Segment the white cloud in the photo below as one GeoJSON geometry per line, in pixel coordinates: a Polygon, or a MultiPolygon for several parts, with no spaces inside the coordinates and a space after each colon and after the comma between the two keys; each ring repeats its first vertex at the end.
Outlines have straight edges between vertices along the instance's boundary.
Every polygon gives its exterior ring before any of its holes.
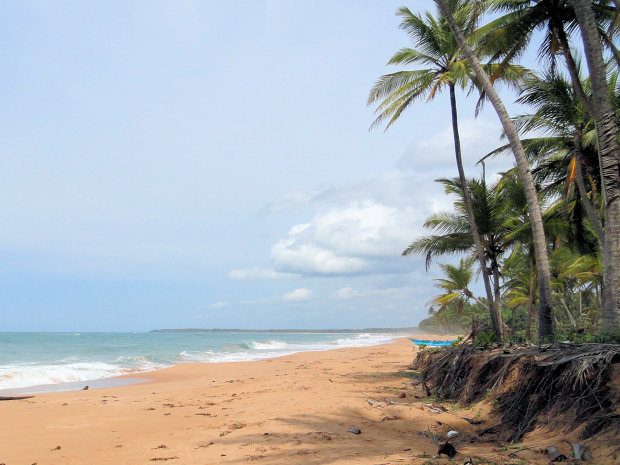
{"type": "Polygon", "coordinates": [[[306,288],[298,288],[288,293],[281,295],[277,295],[270,298],[264,298],[248,300],[243,300],[240,304],[247,305],[265,304],[269,303],[286,302],[290,303],[295,302],[302,302],[310,300],[314,298],[315,294],[310,290],[306,288]]]}
{"type": "Polygon", "coordinates": [[[271,250],[271,263],[276,271],[286,273],[298,273],[304,275],[350,275],[400,271],[402,261],[399,254],[420,231],[420,225],[429,211],[425,208],[388,206],[368,200],[335,207],[315,216],[310,222],[293,226],[285,237],[276,243],[271,250]]]}
{"type": "Polygon", "coordinates": [[[299,276],[292,273],[284,273],[276,271],[271,268],[265,268],[263,269],[255,267],[256,268],[242,269],[233,269],[229,271],[229,278],[234,279],[271,279],[294,278],[299,276]]]}
{"type": "MultiPolygon", "coordinates": [[[[402,273],[410,271],[410,264],[399,255],[419,235],[428,234],[421,226],[431,213],[451,208],[454,199],[444,193],[442,186],[435,182],[436,177],[455,177],[457,172],[454,160],[454,149],[450,121],[441,124],[437,131],[417,140],[401,159],[397,169],[349,184],[328,186],[307,191],[291,191],[262,209],[260,213],[280,213],[293,210],[297,215],[309,213],[302,222],[293,225],[288,232],[271,246],[269,269],[232,270],[228,276],[237,279],[253,277],[270,278],[324,276],[346,276],[402,273]]],[[[498,145],[497,137],[500,132],[500,125],[494,121],[468,118],[459,123],[467,176],[480,176],[482,167],[474,165],[480,158],[498,145]]],[[[512,162],[509,156],[487,163],[487,179],[491,179],[498,170],[508,168],[512,162]]]]}
{"type": "Polygon", "coordinates": [[[360,293],[359,291],[350,287],[345,287],[335,291],[332,295],[332,297],[339,300],[345,300],[357,297],[361,294],[360,293]]]}
{"type": "MultiPolygon", "coordinates": [[[[309,207],[341,205],[365,200],[369,200],[388,205],[405,205],[410,204],[412,199],[419,193],[418,189],[421,181],[419,173],[406,172],[402,170],[394,170],[389,172],[380,174],[366,179],[347,184],[326,186],[306,192],[292,191],[285,194],[280,198],[262,208],[259,214],[282,212],[289,210],[298,210],[303,207],[309,207]]],[[[426,181],[432,182],[432,178],[425,177],[426,181]]]]}
{"type": "Polygon", "coordinates": [[[398,299],[403,298],[414,291],[408,287],[398,287],[382,289],[376,289],[360,290],[349,287],[344,287],[332,293],[331,298],[338,300],[346,300],[365,297],[385,297],[393,299],[398,299]]]}
{"type": "Polygon", "coordinates": [[[209,308],[220,308],[229,306],[230,304],[229,302],[221,301],[220,302],[216,302],[209,305],[209,308]]]}
{"type": "Polygon", "coordinates": [[[310,290],[305,288],[300,288],[292,291],[280,297],[280,300],[287,302],[301,302],[310,300],[314,297],[314,293],[310,290]]]}
{"type": "Polygon", "coordinates": [[[242,300],[241,303],[243,305],[249,305],[264,304],[272,302],[275,299],[269,298],[261,298],[263,299],[258,299],[242,300]]]}
{"type": "MultiPolygon", "coordinates": [[[[447,177],[457,176],[454,151],[453,133],[451,125],[447,124],[443,128],[427,137],[418,139],[407,151],[399,161],[398,166],[402,169],[413,169],[419,171],[440,172],[447,177]]],[[[467,118],[459,121],[459,133],[461,142],[462,156],[465,166],[466,176],[472,176],[481,172],[481,167],[474,165],[485,155],[503,143],[498,140],[502,130],[499,122],[482,119],[467,118]]],[[[497,164],[506,165],[506,158],[509,166],[513,161],[508,157],[504,157],[488,162],[492,165],[497,164]]]]}
{"type": "Polygon", "coordinates": [[[314,190],[309,192],[299,191],[290,191],[275,201],[269,203],[259,211],[259,216],[278,213],[300,207],[301,206],[308,205],[322,190],[314,190]]]}

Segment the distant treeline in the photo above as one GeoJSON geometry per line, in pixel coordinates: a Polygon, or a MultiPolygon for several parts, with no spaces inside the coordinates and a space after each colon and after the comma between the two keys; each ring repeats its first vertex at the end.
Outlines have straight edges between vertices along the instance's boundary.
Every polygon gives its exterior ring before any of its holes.
{"type": "Polygon", "coordinates": [[[406,327],[404,328],[374,328],[352,329],[316,329],[312,330],[308,329],[267,329],[263,330],[257,329],[227,329],[215,328],[209,329],[193,328],[171,329],[158,329],[152,330],[149,332],[165,332],[198,333],[227,333],[231,332],[246,333],[358,333],[362,332],[371,333],[390,333],[419,332],[419,328],[415,327],[406,327]]]}

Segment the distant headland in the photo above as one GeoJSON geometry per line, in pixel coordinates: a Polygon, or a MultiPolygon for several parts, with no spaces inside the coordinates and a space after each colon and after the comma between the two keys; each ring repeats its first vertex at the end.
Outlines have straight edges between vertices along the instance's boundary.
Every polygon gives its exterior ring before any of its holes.
{"type": "Polygon", "coordinates": [[[238,329],[208,328],[191,328],[169,329],[155,329],[149,332],[202,333],[227,333],[231,332],[244,333],[328,333],[358,333],[362,332],[369,333],[407,333],[420,331],[418,327],[405,327],[403,328],[373,328],[351,329],[238,329]]]}

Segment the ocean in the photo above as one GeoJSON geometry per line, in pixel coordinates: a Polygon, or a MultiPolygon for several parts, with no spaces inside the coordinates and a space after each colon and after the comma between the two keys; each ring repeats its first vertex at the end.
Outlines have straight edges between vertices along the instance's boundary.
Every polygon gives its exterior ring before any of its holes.
{"type": "MultiPolygon", "coordinates": [[[[0,395],[68,389],[80,389],[84,381],[99,380],[134,373],[151,371],[183,363],[201,362],[206,363],[249,361],[277,357],[298,352],[330,350],[336,348],[370,346],[389,342],[400,335],[392,333],[349,332],[345,333],[295,332],[232,332],[165,332],[117,333],[0,333],[0,395]]],[[[112,385],[108,382],[99,385],[112,385]]]]}

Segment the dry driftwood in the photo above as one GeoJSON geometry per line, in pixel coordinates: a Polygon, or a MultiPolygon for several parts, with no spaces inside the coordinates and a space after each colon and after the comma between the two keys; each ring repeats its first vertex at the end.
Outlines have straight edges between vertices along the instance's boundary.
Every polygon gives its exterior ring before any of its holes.
{"type": "Polygon", "coordinates": [[[33,396],[0,396],[0,401],[20,400],[29,399],[35,397],[33,396]]]}

